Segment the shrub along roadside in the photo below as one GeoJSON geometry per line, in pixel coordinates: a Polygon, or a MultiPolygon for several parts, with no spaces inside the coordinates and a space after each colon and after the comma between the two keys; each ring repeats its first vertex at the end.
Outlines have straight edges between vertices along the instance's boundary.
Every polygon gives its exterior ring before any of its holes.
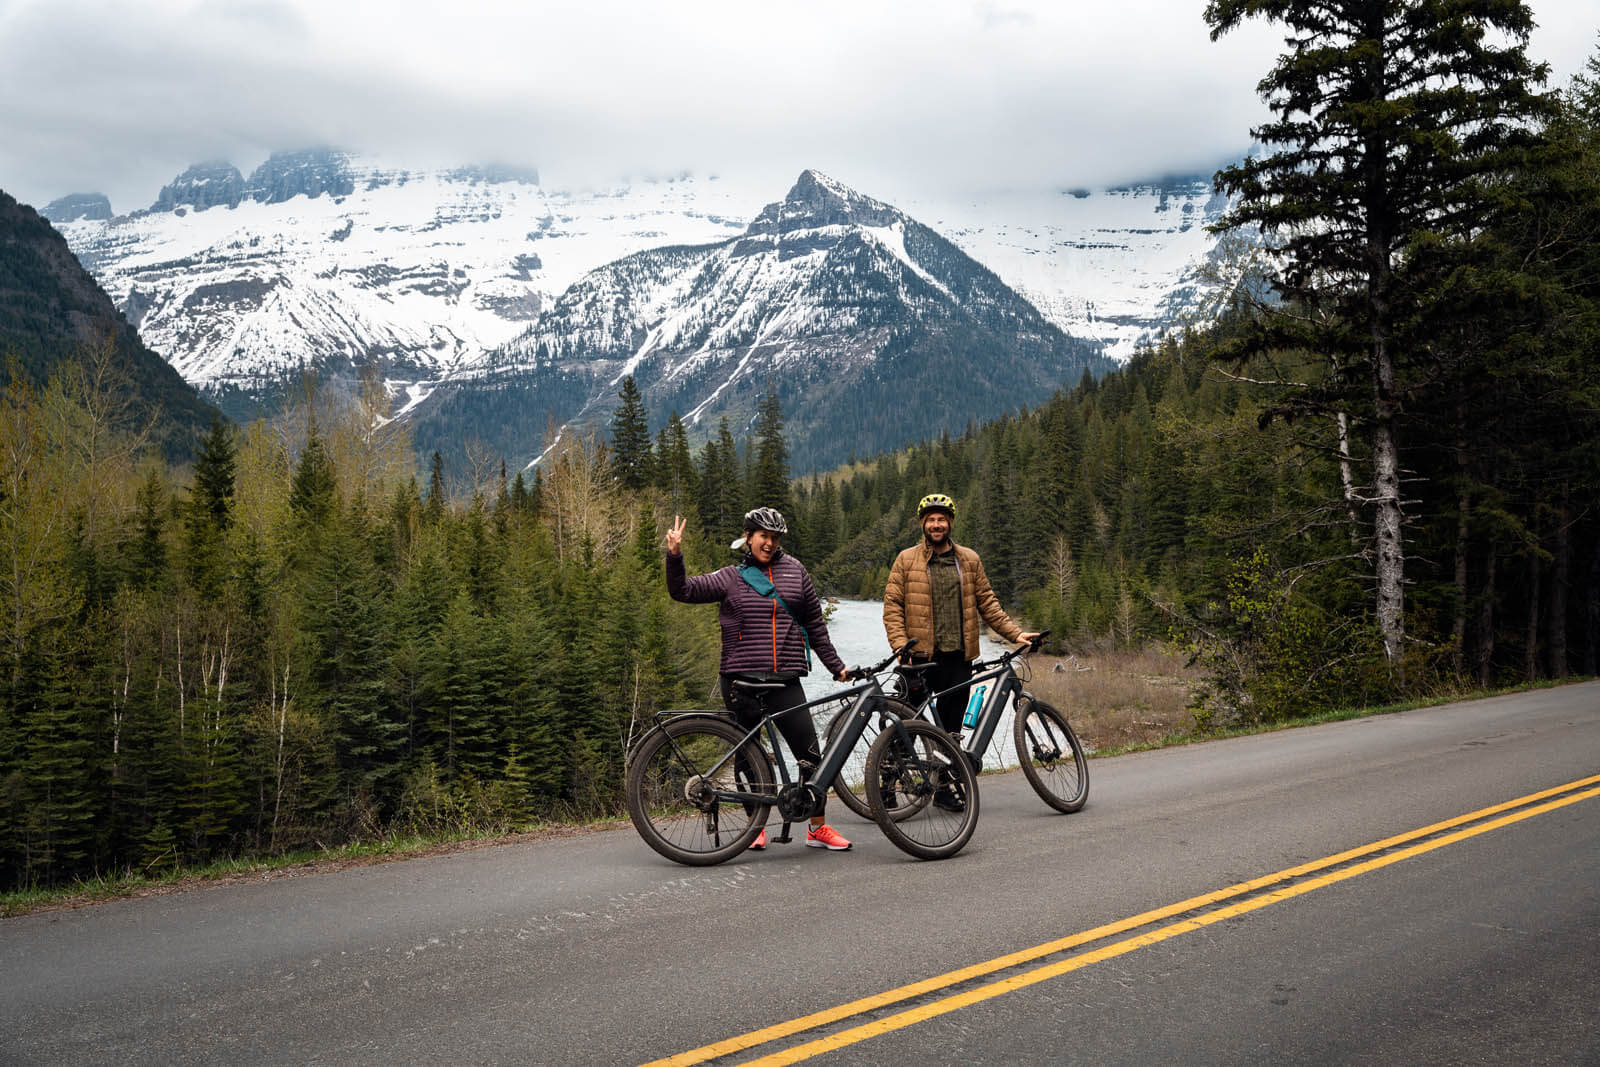
{"type": "MultiPolygon", "coordinates": [[[[437,831],[429,834],[395,835],[336,848],[308,849],[280,856],[230,859],[199,866],[140,870],[81,879],[69,885],[0,893],[0,919],[44,911],[89,906],[108,901],[328,872],[367,865],[620,828],[626,820],[607,818],[572,822],[532,821],[524,824],[437,831]]],[[[1175,728],[1095,745],[1086,733],[1091,758],[1108,758],[1118,755],[1375,716],[1595,680],[1584,677],[1526,683],[1495,690],[1449,694],[1374,707],[1337,708],[1290,720],[1207,729],[1175,728]]],[[[1080,711],[1071,712],[1074,721],[1096,721],[1096,715],[1081,716],[1080,711]]]]}

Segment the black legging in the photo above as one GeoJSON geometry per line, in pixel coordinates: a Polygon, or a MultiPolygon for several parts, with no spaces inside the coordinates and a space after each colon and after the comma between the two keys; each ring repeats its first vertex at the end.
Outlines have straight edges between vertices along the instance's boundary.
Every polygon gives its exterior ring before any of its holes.
{"type": "MultiPolygon", "coordinates": [[[[959,684],[971,678],[973,673],[972,665],[963,652],[959,651],[938,652],[933,655],[931,667],[924,672],[926,684],[931,692],[938,692],[959,684]]],[[[935,703],[935,712],[940,726],[948,733],[956,733],[962,729],[962,719],[969,697],[970,687],[964,686],[938,698],[935,703]]]]}
{"type": "MultiPolygon", "coordinates": [[[[742,690],[734,687],[734,679],[765,681],[757,676],[721,675],[721,690],[725,705],[745,729],[751,729],[769,710],[788,709],[775,717],[774,722],[785,742],[797,760],[809,763],[813,768],[821,763],[821,754],[815,727],[810,716],[810,709],[797,706],[806,703],[807,697],[798,678],[788,679],[783,689],[742,690]]],[[[825,811],[825,803],[814,815],[821,816],[825,811]]]]}

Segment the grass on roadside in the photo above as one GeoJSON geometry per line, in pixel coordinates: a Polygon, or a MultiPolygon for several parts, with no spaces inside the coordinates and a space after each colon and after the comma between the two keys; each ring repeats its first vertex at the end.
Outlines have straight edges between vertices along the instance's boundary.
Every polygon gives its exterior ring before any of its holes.
{"type": "Polygon", "coordinates": [[[511,831],[425,835],[388,834],[379,839],[326,848],[301,850],[278,855],[219,860],[200,866],[183,866],[167,871],[127,871],[80,880],[66,886],[25,889],[0,893],[0,920],[39,911],[81,907],[117,899],[166,894],[195,888],[224,886],[249,881],[264,881],[313,872],[344,869],[424,856],[459,852],[522,840],[564,836],[620,825],[616,818],[582,823],[541,823],[511,831]]]}
{"type": "Polygon", "coordinates": [[[1148,646],[1143,649],[1060,658],[1037,656],[1031,658],[1032,679],[1026,688],[1065,713],[1091,756],[1104,756],[1393,713],[1483,697],[1534,690],[1589,680],[1585,678],[1535,681],[1490,690],[1460,689],[1377,707],[1346,707],[1314,712],[1287,721],[1198,730],[1190,707],[1195,689],[1202,681],[1201,672],[1188,666],[1182,653],[1160,646],[1148,646]]]}
{"type": "Polygon", "coordinates": [[[1194,719],[1188,709],[1193,691],[1202,679],[1199,671],[1186,665],[1184,656],[1160,646],[1148,646],[1142,649],[1063,657],[1034,656],[1028,660],[1032,676],[1025,688],[1066,714],[1090,755],[1106,755],[1154,747],[1189,737],[1194,719]]]}

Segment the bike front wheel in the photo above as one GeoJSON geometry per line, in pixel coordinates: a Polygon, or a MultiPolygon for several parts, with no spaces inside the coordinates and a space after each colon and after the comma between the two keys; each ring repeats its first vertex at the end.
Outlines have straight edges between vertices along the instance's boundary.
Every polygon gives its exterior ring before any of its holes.
{"type": "Polygon", "coordinates": [[[774,796],[773,775],[767,755],[732,723],[710,716],[695,716],[669,722],[646,736],[630,758],[626,778],[626,796],[630,817],[643,840],[662,856],[684,865],[705,866],[724,862],[748,848],[762,830],[771,805],[732,798],[732,794],[774,796]]]}
{"type": "Polygon", "coordinates": [[[1063,813],[1078,812],[1086,803],[1089,787],[1087,762],[1082,745],[1064,716],[1051,705],[1025,694],[1014,716],[1013,729],[1017,753],[1023,773],[1036,792],[1048,805],[1063,813]]]}
{"type": "Polygon", "coordinates": [[[959,853],[975,831],[979,808],[976,775],[965,754],[943,730],[919,719],[888,725],[877,737],[868,754],[865,787],[874,817],[885,836],[900,849],[921,859],[944,859],[959,853]]]}
{"type": "MultiPolygon", "coordinates": [[[[847,765],[832,784],[835,795],[847,808],[858,816],[869,821],[875,818],[864,788],[864,770],[854,774],[847,765]]],[[[825,729],[824,749],[830,747],[853,709],[847,706],[834,715],[825,729]]],[[[915,719],[918,711],[910,705],[894,698],[886,698],[884,702],[887,712],[903,719],[915,719]]],[[[882,720],[880,714],[875,714],[862,735],[862,741],[869,747],[879,734],[879,727],[882,720]]],[[[908,807],[891,812],[899,817],[909,814],[912,809],[908,807]]]]}

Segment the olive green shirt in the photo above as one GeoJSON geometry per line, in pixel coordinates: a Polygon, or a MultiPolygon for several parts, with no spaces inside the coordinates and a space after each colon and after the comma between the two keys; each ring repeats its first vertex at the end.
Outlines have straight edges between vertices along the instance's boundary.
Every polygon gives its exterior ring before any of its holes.
{"type": "Polygon", "coordinates": [[[930,587],[936,652],[960,651],[964,649],[962,618],[962,595],[959,572],[955,551],[933,555],[929,562],[930,587]]]}

